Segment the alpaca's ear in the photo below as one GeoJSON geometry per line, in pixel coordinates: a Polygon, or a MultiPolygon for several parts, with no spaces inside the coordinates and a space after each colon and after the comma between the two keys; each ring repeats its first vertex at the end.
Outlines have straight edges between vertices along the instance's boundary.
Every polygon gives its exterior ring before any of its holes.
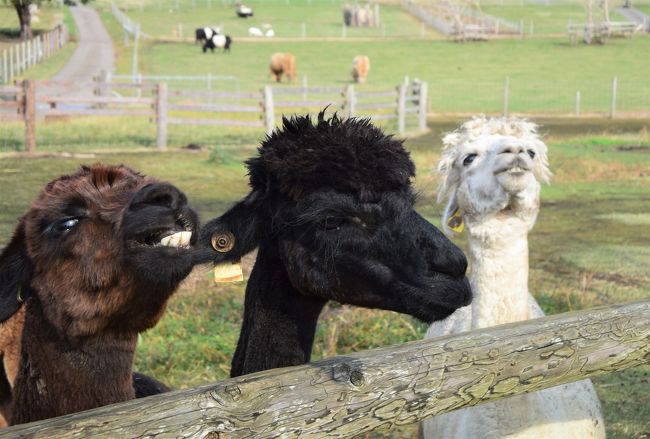
{"type": "Polygon", "coordinates": [[[211,247],[209,258],[212,262],[232,261],[237,260],[247,253],[259,246],[264,226],[270,222],[264,219],[264,209],[261,195],[255,190],[221,216],[210,221],[202,227],[201,238],[202,242],[210,243],[211,247]]]}
{"type": "Polygon", "coordinates": [[[28,288],[31,270],[31,264],[26,250],[24,224],[22,221],[16,230],[12,239],[9,244],[0,255],[0,323],[5,321],[11,317],[21,307],[25,292],[28,288]]]}

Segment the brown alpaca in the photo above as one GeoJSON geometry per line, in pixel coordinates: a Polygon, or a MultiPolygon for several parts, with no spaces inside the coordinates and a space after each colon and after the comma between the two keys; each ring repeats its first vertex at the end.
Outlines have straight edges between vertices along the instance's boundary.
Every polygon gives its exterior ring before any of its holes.
{"type": "Polygon", "coordinates": [[[48,184],[21,219],[12,239],[0,256],[0,317],[4,370],[0,372],[0,403],[11,410],[4,412],[12,425],[54,417],[135,398],[134,382],[142,381],[143,377],[131,372],[138,333],[154,326],[161,317],[169,297],[194,266],[193,244],[197,227],[197,215],[188,207],[185,195],[173,186],[142,175],[124,166],[93,165],[57,179],[48,184]],[[22,325],[22,339],[19,350],[16,341],[22,325]],[[17,355],[21,357],[17,371],[15,367],[17,355]]]}
{"type": "Polygon", "coordinates": [[[352,75],[355,82],[360,83],[365,83],[368,73],[370,69],[370,62],[368,57],[364,55],[358,55],[354,57],[353,62],[352,75]]]}
{"type": "Polygon", "coordinates": [[[284,73],[290,83],[297,76],[295,56],[290,53],[274,53],[270,59],[269,67],[272,76],[276,82],[281,82],[281,78],[284,73]]]}

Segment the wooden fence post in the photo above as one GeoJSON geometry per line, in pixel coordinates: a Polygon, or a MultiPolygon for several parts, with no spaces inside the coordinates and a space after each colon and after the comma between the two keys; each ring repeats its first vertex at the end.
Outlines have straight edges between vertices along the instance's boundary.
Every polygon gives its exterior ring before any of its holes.
{"type": "Polygon", "coordinates": [[[263,101],[264,105],[264,113],[266,132],[267,134],[271,134],[275,127],[275,121],[274,110],[273,95],[272,86],[266,85],[263,92],[264,93],[264,97],[263,101]]]}
{"type": "Polygon", "coordinates": [[[617,88],[617,78],[616,76],[612,79],[611,100],[610,117],[614,119],[616,112],[617,88]]]}
{"type": "Polygon", "coordinates": [[[9,76],[9,72],[8,59],[7,50],[3,50],[3,83],[9,83],[10,80],[9,76]]]}
{"type": "Polygon", "coordinates": [[[356,109],[356,96],[353,85],[348,85],[346,92],[346,100],[348,113],[348,117],[352,117],[355,115],[356,109]]]}
{"type": "Polygon", "coordinates": [[[36,149],[36,114],[35,99],[36,95],[35,90],[35,82],[32,80],[23,80],[23,113],[25,125],[25,148],[28,154],[33,154],[36,149]]]}
{"type": "Polygon", "coordinates": [[[506,76],[504,84],[504,91],[503,112],[503,116],[507,117],[509,112],[509,78],[510,77],[506,76]]]}
{"type": "Polygon", "coordinates": [[[400,135],[404,135],[406,130],[405,129],[406,106],[405,105],[406,101],[406,97],[407,85],[402,83],[398,88],[398,101],[397,110],[398,128],[398,132],[400,135]]]}
{"type": "Polygon", "coordinates": [[[158,83],[156,89],[156,112],[157,134],[157,148],[160,150],[165,150],[167,145],[167,115],[168,93],[167,83],[158,83]]]}
{"type": "Polygon", "coordinates": [[[419,129],[422,131],[426,130],[427,126],[427,113],[428,91],[428,83],[423,81],[420,84],[418,108],[419,124],[419,129]]]}

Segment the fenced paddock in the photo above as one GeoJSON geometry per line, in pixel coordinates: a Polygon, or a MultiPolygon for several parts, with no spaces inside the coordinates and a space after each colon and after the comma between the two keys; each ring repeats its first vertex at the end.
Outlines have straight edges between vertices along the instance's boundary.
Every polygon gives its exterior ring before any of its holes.
{"type": "Polygon", "coordinates": [[[29,153],[35,152],[37,144],[37,126],[46,120],[65,118],[118,116],[148,120],[155,125],[155,145],[162,151],[168,146],[168,130],[171,125],[256,128],[261,132],[271,133],[283,116],[299,113],[316,113],[329,106],[329,111],[338,111],[348,115],[369,117],[381,123],[395,121],[398,132],[403,135],[407,129],[425,130],[427,109],[427,85],[423,82],[416,90],[410,84],[401,84],[394,89],[381,92],[356,93],[353,86],[339,87],[279,87],[267,86],[256,92],[175,89],[170,90],[167,83],[136,82],[132,83],[102,81],[76,86],[93,88],[95,97],[66,97],[45,95],[38,90],[54,83],[25,80],[18,86],[0,88],[0,120],[25,121],[24,149],[29,153]]]}
{"type": "Polygon", "coordinates": [[[419,341],[332,358],[302,366],[266,371],[187,390],[183,390],[2,430],[0,437],[47,437],[68,438],[91,437],[203,437],[214,432],[220,437],[352,437],[379,429],[414,423],[431,416],[474,405],[650,363],[650,300],[557,315],[423,341],[419,341]]]}
{"type": "Polygon", "coordinates": [[[0,51],[0,84],[8,84],[18,77],[24,72],[33,66],[49,58],[65,45],[68,41],[69,37],[67,29],[64,25],[60,24],[50,31],[42,33],[28,40],[23,41],[0,51]]]}

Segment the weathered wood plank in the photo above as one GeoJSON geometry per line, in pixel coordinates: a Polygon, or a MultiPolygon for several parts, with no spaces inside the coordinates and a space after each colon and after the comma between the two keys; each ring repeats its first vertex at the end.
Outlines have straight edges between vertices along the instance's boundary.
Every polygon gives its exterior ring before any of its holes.
{"type": "Polygon", "coordinates": [[[340,87],[273,87],[273,93],[277,95],[286,94],[326,94],[335,93],[339,94],[344,92],[346,88],[340,87]]]}
{"type": "Polygon", "coordinates": [[[222,112],[245,113],[260,113],[264,110],[259,106],[249,106],[222,104],[169,104],[169,110],[197,111],[212,112],[222,112]]]}
{"type": "Polygon", "coordinates": [[[332,358],[302,366],[266,371],[188,390],[179,391],[101,408],[46,421],[0,430],[0,437],[43,438],[55,437],[65,439],[86,437],[101,438],[203,437],[210,432],[226,433],[222,437],[234,438],[309,437],[352,437],[375,429],[417,422],[426,417],[460,408],[632,367],[650,362],[650,300],[633,303],[558,315],[429,340],[419,341],[332,358]]]}
{"type": "Polygon", "coordinates": [[[43,103],[68,104],[104,104],[127,105],[151,105],[155,103],[154,99],[150,98],[126,97],[110,97],[106,96],[90,97],[79,97],[39,96],[36,101],[43,103]]]}
{"type": "Polygon", "coordinates": [[[311,101],[301,100],[299,101],[276,101],[275,104],[276,107],[316,107],[333,106],[337,107],[341,104],[332,100],[313,100],[311,101]]]}
{"type": "Polygon", "coordinates": [[[174,90],[169,92],[170,96],[190,97],[207,98],[223,98],[246,99],[261,99],[262,93],[240,92],[212,91],[208,90],[174,90]]]}
{"type": "Polygon", "coordinates": [[[392,97],[396,98],[399,94],[394,90],[389,90],[391,91],[370,92],[358,92],[357,95],[359,97],[392,97]]]}
{"type": "Polygon", "coordinates": [[[357,104],[356,108],[358,109],[356,110],[369,110],[386,109],[390,109],[395,110],[397,107],[397,102],[391,102],[387,103],[373,103],[357,104]]]}
{"type": "Polygon", "coordinates": [[[39,109],[37,114],[47,116],[154,116],[155,112],[150,109],[132,109],[124,108],[118,109],[96,108],[49,108],[47,109],[39,109]]]}
{"type": "Polygon", "coordinates": [[[213,119],[201,119],[179,118],[168,118],[167,123],[169,124],[192,125],[222,126],[232,126],[255,127],[261,127],[265,124],[260,120],[256,121],[244,120],[235,120],[213,119]]]}

